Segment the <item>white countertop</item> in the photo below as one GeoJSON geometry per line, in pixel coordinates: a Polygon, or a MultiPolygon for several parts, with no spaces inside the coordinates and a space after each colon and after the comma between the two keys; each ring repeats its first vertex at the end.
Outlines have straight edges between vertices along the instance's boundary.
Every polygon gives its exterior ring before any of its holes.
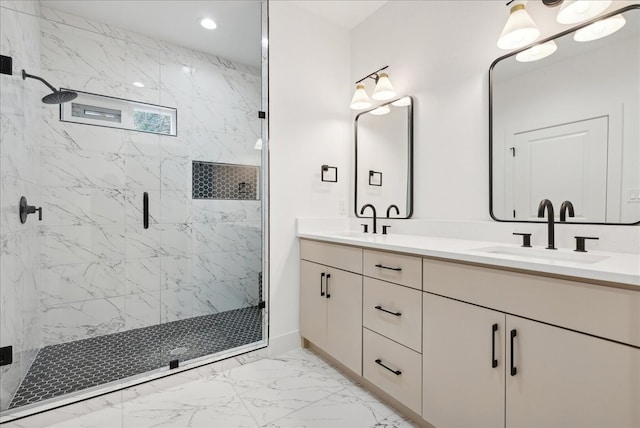
{"type": "Polygon", "coordinates": [[[572,277],[626,284],[640,287],[640,255],[632,254],[592,251],[585,253],[576,253],[570,249],[548,250],[541,247],[523,248],[517,245],[492,242],[400,234],[381,235],[341,231],[343,232],[300,232],[297,237],[335,243],[359,246],[367,248],[399,252],[488,265],[561,275],[572,277]],[[497,254],[491,251],[508,252],[512,250],[523,255],[497,254]]]}

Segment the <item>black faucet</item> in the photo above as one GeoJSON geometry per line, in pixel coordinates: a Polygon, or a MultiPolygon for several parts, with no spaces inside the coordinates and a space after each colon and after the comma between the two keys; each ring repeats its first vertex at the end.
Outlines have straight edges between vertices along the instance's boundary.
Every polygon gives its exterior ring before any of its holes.
{"type": "Polygon", "coordinates": [[[395,210],[397,215],[399,216],[400,214],[399,208],[394,204],[391,204],[387,209],[386,213],[386,217],[389,218],[390,218],[390,212],[393,207],[395,210]]]}
{"type": "Polygon", "coordinates": [[[538,209],[538,218],[544,218],[544,212],[546,207],[547,212],[548,232],[548,246],[545,248],[555,250],[554,243],[554,210],[551,201],[547,199],[543,199],[540,203],[538,209]]]}
{"type": "Polygon", "coordinates": [[[371,204],[365,204],[361,209],[360,214],[362,215],[367,207],[370,207],[373,211],[373,231],[372,233],[376,234],[377,232],[377,221],[376,216],[377,216],[375,207],[371,204]]]}
{"type": "Polygon", "coordinates": [[[566,221],[566,217],[567,211],[568,209],[568,213],[569,217],[575,217],[574,208],[571,202],[567,200],[562,203],[560,209],[560,214],[559,212],[561,222],[565,222],[566,221]]]}

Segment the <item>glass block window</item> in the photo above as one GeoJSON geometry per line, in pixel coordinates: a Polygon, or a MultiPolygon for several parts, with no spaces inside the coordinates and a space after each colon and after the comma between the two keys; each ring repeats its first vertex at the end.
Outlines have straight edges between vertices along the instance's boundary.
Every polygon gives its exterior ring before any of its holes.
{"type": "Polygon", "coordinates": [[[153,112],[134,109],[133,116],[134,114],[134,128],[139,131],[149,132],[161,134],[171,134],[171,117],[170,115],[153,112]]]}

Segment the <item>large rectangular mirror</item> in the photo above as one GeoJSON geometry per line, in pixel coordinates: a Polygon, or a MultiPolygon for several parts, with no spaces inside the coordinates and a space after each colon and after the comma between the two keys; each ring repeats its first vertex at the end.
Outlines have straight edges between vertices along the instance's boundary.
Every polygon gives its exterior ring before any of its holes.
{"type": "Polygon", "coordinates": [[[369,210],[361,214],[362,207],[367,204],[375,206],[377,217],[410,218],[412,214],[412,167],[413,129],[412,98],[407,96],[361,113],[355,118],[355,143],[356,151],[355,174],[355,213],[357,217],[370,217],[373,213],[369,210]]]}
{"type": "Polygon", "coordinates": [[[633,5],[607,15],[593,23],[589,22],[538,43],[542,45],[556,44],[557,48],[551,55],[538,60],[522,57],[534,51],[526,48],[496,60],[490,68],[490,208],[492,218],[501,221],[541,221],[537,217],[538,205],[542,199],[549,199],[558,208],[566,199],[574,204],[575,216],[568,222],[595,224],[634,224],[640,222],[640,33],[640,5],[633,5]],[[608,36],[589,41],[576,41],[587,37],[592,30],[600,31],[610,23],[626,24],[608,36]]]}

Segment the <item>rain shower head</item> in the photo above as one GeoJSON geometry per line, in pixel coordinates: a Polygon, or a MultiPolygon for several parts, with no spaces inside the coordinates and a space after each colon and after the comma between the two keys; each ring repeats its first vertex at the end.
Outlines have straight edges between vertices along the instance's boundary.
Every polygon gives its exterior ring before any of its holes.
{"type": "Polygon", "coordinates": [[[74,99],[79,95],[75,92],[71,91],[62,91],[58,90],[42,78],[38,76],[28,74],[25,70],[22,70],[22,77],[24,81],[27,78],[32,78],[40,81],[54,92],[42,98],[42,102],[48,104],[59,104],[67,102],[74,99]]]}

